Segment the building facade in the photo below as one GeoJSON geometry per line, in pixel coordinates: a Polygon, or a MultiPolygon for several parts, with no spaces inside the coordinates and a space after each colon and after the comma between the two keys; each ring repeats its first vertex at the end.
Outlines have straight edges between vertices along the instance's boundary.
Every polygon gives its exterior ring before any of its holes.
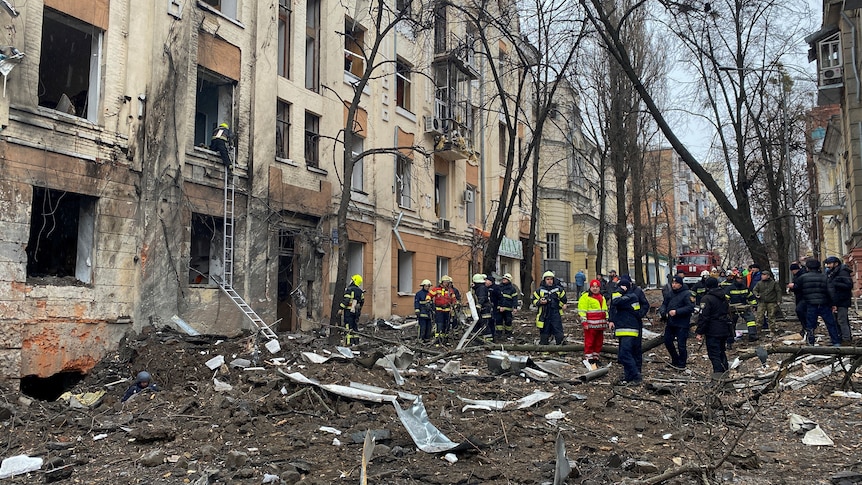
{"type": "MultiPolygon", "coordinates": [[[[412,295],[421,280],[451,275],[463,290],[481,260],[482,232],[500,192],[500,163],[491,147],[500,146],[499,110],[484,85],[489,82],[488,66],[474,56],[475,37],[444,8],[393,2],[392,13],[412,8],[409,19],[430,18],[384,31],[370,13],[342,3],[321,1],[175,0],[140,4],[129,0],[44,0],[24,3],[19,10],[0,11],[7,36],[1,61],[5,90],[0,103],[0,225],[0,306],[0,367],[6,377],[39,379],[62,373],[85,373],[128,332],[181,320],[202,333],[231,334],[253,326],[220,285],[230,278],[232,288],[262,318],[280,332],[314,329],[328,317],[330,300],[342,291],[335,284],[337,246],[347,244],[350,274],[362,274],[369,297],[363,313],[371,318],[412,314],[412,295]],[[351,153],[364,153],[349,182],[341,179],[346,103],[369,62],[375,69],[360,99],[351,153]],[[232,130],[232,176],[228,176],[218,152],[209,149],[211,134],[223,122],[232,130]],[[351,190],[347,241],[338,241],[334,217],[341,190],[351,190]],[[367,48],[382,31],[377,58],[369,57],[367,48]]],[[[518,273],[523,219],[515,219],[508,230],[512,237],[500,257],[501,272],[518,273]]],[[[499,37],[489,58],[501,58],[512,46],[499,37]]]]}

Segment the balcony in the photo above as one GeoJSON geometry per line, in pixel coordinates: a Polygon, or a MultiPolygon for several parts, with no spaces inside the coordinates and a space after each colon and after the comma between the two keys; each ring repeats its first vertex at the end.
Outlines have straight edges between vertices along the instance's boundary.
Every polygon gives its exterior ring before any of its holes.
{"type": "Polygon", "coordinates": [[[459,75],[457,81],[470,80],[478,79],[478,72],[474,65],[474,54],[471,43],[468,39],[461,39],[451,33],[445,34],[435,34],[433,65],[449,64],[457,68],[459,75]]]}
{"type": "Polygon", "coordinates": [[[444,160],[451,161],[467,159],[475,155],[475,151],[472,149],[471,144],[467,137],[456,129],[437,135],[435,139],[434,154],[444,160]]]}
{"type": "Polygon", "coordinates": [[[829,215],[839,215],[845,212],[846,206],[846,195],[843,189],[836,189],[830,192],[818,194],[817,207],[818,214],[822,216],[829,215]]]}

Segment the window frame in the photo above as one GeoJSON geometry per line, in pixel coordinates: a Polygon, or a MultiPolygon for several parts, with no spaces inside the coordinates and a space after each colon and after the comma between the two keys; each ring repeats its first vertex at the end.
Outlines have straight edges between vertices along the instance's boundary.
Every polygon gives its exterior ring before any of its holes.
{"type": "Polygon", "coordinates": [[[320,169],[320,125],[321,117],[309,111],[305,111],[305,120],[304,131],[305,135],[304,140],[305,145],[304,154],[306,166],[320,169]]]}
{"type": "Polygon", "coordinates": [[[292,104],[281,99],[277,99],[276,116],[276,147],[275,156],[277,159],[290,160],[290,146],[291,112],[292,104]]]}
{"type": "Polygon", "coordinates": [[[344,51],[345,61],[344,72],[357,78],[361,78],[364,73],[365,67],[365,60],[362,51],[365,40],[366,30],[362,25],[346,16],[345,20],[344,41],[344,51]]]}
{"type": "Polygon", "coordinates": [[[465,200],[465,219],[467,224],[476,225],[476,187],[471,185],[467,184],[465,192],[472,192],[473,196],[472,201],[468,200],[465,200]]]}
{"type": "Polygon", "coordinates": [[[408,112],[412,112],[412,78],[411,80],[412,67],[409,63],[399,57],[396,61],[395,77],[396,93],[396,106],[408,112]]]}
{"type": "MultiPolygon", "coordinates": [[[[43,26],[41,45],[43,49],[40,58],[38,75],[39,83],[43,81],[42,73],[44,69],[46,76],[56,77],[50,73],[56,73],[58,69],[49,69],[41,63],[48,62],[50,58],[45,51],[49,43],[45,41],[44,36],[57,30],[44,27],[46,19],[80,33],[84,39],[90,36],[90,50],[88,55],[89,61],[85,101],[83,107],[84,112],[80,115],[77,114],[77,107],[72,99],[79,98],[77,94],[70,99],[62,87],[56,104],[52,107],[42,104],[47,100],[42,96],[38,96],[37,103],[41,107],[80,118],[93,123],[98,123],[101,109],[102,83],[102,59],[104,55],[104,35],[105,31],[98,27],[70,16],[58,10],[45,6],[42,16],[43,26]],[[64,96],[70,108],[75,108],[75,113],[69,113],[68,109],[62,109],[64,96]],[[96,55],[92,54],[95,49],[96,55]]],[[[61,52],[56,57],[72,57],[61,52]]],[[[71,62],[65,66],[72,69],[71,62]]]]}
{"type": "Polygon", "coordinates": [[[320,92],[320,66],[321,44],[320,40],[321,36],[321,0],[306,0],[306,25],[305,88],[315,92],[320,92]]]}
{"type": "Polygon", "coordinates": [[[290,79],[291,69],[291,43],[293,31],[292,30],[292,9],[290,0],[279,0],[278,27],[278,57],[277,72],[278,76],[290,79]]]}
{"type": "Polygon", "coordinates": [[[560,260],[560,242],[559,233],[546,233],[546,250],[547,260],[560,260]]]}
{"type": "Polygon", "coordinates": [[[354,145],[351,149],[351,153],[355,160],[353,170],[351,181],[351,190],[355,192],[364,193],[364,158],[355,158],[364,152],[364,145],[365,139],[357,134],[354,133],[353,139],[354,141],[354,145]]]}
{"type": "Polygon", "coordinates": [[[395,185],[396,201],[399,207],[408,209],[412,208],[411,190],[412,180],[412,160],[408,157],[401,155],[396,155],[395,185]]]}
{"type": "MultiPolygon", "coordinates": [[[[209,70],[198,64],[195,97],[195,114],[193,136],[193,146],[204,146],[208,148],[211,140],[211,135],[214,130],[221,122],[226,121],[233,127],[233,110],[235,95],[236,82],[229,78],[209,70]],[[210,121],[209,116],[213,114],[211,106],[202,106],[206,109],[202,111],[201,95],[204,90],[202,83],[211,84],[216,91],[217,99],[215,103],[215,119],[210,121]],[[199,115],[204,115],[208,118],[199,121],[199,115]],[[203,126],[199,125],[203,121],[203,126]]],[[[238,162],[235,156],[234,161],[238,162]]]]}
{"type": "Polygon", "coordinates": [[[842,66],[842,58],[840,32],[837,32],[818,42],[818,59],[820,62],[820,70],[834,69],[842,66]]]}
{"type": "Polygon", "coordinates": [[[398,248],[397,257],[397,292],[401,294],[411,294],[414,292],[413,277],[414,272],[413,268],[415,252],[409,251],[403,251],[398,248]]]}
{"type": "Polygon", "coordinates": [[[217,281],[221,281],[224,277],[224,261],[221,261],[221,266],[212,264],[224,257],[224,218],[201,213],[193,212],[189,224],[189,274],[187,284],[191,287],[213,288],[218,287],[217,281]],[[196,249],[196,245],[201,246],[201,242],[207,242],[202,238],[209,237],[209,243],[207,247],[206,262],[206,280],[199,280],[200,274],[204,272],[191,269],[198,264],[192,259],[205,257],[196,249]],[[195,227],[204,227],[210,231],[200,235],[195,227]]]}

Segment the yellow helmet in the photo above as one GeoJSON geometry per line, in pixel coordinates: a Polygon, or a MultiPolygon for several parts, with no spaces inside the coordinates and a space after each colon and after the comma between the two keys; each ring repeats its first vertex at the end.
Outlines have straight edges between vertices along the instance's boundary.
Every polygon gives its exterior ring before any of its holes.
{"type": "Polygon", "coordinates": [[[449,275],[445,275],[441,277],[441,282],[452,282],[453,280],[449,275]]]}
{"type": "Polygon", "coordinates": [[[543,273],[542,277],[543,279],[549,277],[554,278],[555,276],[554,272],[550,271],[547,271],[543,273]]]}
{"type": "Polygon", "coordinates": [[[484,275],[482,274],[474,274],[472,277],[473,284],[474,283],[483,283],[485,279],[484,275]]]}
{"type": "Polygon", "coordinates": [[[220,129],[221,128],[229,128],[229,126],[227,122],[223,122],[219,124],[220,129]]]}
{"type": "Polygon", "coordinates": [[[512,279],[512,275],[510,273],[506,273],[501,277],[504,279],[506,279],[510,281],[511,283],[512,279]]]}
{"type": "Polygon", "coordinates": [[[351,277],[351,281],[357,286],[361,286],[363,282],[363,278],[360,275],[356,274],[351,277]]]}
{"type": "Polygon", "coordinates": [[[420,286],[429,286],[432,284],[430,280],[426,279],[425,279],[421,282],[420,286]]]}

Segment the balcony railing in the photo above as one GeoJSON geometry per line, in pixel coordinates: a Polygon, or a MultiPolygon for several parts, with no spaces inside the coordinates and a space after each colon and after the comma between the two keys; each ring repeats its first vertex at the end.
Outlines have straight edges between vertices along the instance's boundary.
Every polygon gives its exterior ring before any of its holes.
{"type": "Polygon", "coordinates": [[[837,189],[827,193],[822,193],[818,195],[818,211],[822,213],[827,212],[842,211],[846,206],[846,195],[844,189],[837,189]]]}

